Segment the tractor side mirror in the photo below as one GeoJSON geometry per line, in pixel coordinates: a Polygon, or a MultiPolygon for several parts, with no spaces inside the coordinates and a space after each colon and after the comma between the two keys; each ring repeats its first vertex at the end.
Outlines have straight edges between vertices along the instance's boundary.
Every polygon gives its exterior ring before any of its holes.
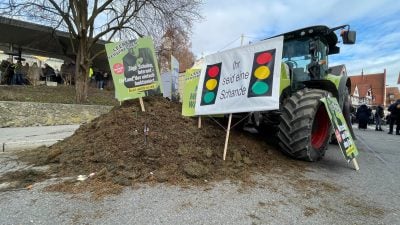
{"type": "Polygon", "coordinates": [[[356,41],[356,32],[354,31],[347,30],[343,30],[341,31],[341,35],[343,43],[344,44],[354,44],[356,41]]]}

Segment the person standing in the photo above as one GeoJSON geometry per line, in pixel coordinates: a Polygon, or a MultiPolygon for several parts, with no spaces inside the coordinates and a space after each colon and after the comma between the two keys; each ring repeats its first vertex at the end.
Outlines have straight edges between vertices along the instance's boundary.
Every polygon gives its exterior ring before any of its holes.
{"type": "Polygon", "coordinates": [[[382,106],[380,105],[378,105],[376,109],[376,111],[374,117],[375,115],[376,129],[374,130],[379,131],[383,131],[382,127],[381,129],[382,121],[383,117],[384,119],[384,110],[382,106]]]}
{"type": "Polygon", "coordinates": [[[25,84],[27,84],[32,81],[29,80],[28,74],[29,70],[29,65],[27,61],[24,66],[22,68],[22,82],[25,84]]]}
{"type": "Polygon", "coordinates": [[[103,86],[104,80],[103,73],[100,71],[96,71],[94,74],[97,85],[97,88],[101,90],[103,90],[103,86]]]}
{"type": "Polygon", "coordinates": [[[103,87],[104,89],[106,85],[107,87],[108,78],[108,74],[109,73],[105,72],[103,74],[103,87]]]}
{"type": "Polygon", "coordinates": [[[393,129],[395,122],[396,124],[396,135],[400,135],[400,99],[397,100],[397,101],[389,106],[388,110],[390,113],[390,121],[389,130],[388,134],[393,134],[393,129]]]}
{"type": "Polygon", "coordinates": [[[28,73],[32,83],[32,85],[36,86],[37,84],[38,86],[38,82],[41,76],[43,75],[42,70],[40,67],[39,68],[36,62],[34,62],[32,66],[29,68],[29,72],[28,73]]]}
{"type": "Polygon", "coordinates": [[[91,66],[89,69],[89,86],[91,86],[90,83],[91,85],[94,78],[95,80],[95,76],[93,76],[94,74],[93,68],[91,66]]]}
{"type": "Polygon", "coordinates": [[[15,65],[9,61],[8,62],[8,63],[4,74],[5,78],[7,84],[14,85],[16,81],[15,82],[16,78],[14,72],[15,65]]]}
{"type": "Polygon", "coordinates": [[[23,77],[22,71],[23,67],[21,62],[22,61],[18,60],[15,66],[14,70],[14,74],[12,82],[13,85],[21,85],[22,83],[22,75],[23,77]]]}
{"type": "Polygon", "coordinates": [[[358,126],[359,129],[367,129],[367,125],[370,117],[371,115],[369,110],[367,106],[368,105],[362,104],[357,110],[356,116],[358,120],[359,125],[358,126]]]}

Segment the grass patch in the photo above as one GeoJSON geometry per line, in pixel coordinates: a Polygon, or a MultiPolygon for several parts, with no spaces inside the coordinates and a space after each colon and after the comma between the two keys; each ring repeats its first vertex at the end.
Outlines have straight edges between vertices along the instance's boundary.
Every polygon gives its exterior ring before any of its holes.
{"type": "MultiPolygon", "coordinates": [[[[51,103],[74,104],[76,103],[75,98],[75,86],[58,86],[54,87],[46,86],[2,86],[0,89],[0,101],[11,101],[30,102],[51,103]]],[[[97,105],[107,105],[114,106],[118,104],[118,101],[114,97],[114,90],[100,90],[96,88],[89,87],[88,92],[88,101],[84,104],[97,105]]]]}

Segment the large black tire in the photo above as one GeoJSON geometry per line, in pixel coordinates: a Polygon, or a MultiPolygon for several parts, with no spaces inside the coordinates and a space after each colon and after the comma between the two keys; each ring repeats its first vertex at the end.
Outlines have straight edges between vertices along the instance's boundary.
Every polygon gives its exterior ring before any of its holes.
{"type": "Polygon", "coordinates": [[[331,128],[331,124],[324,105],[320,100],[323,97],[330,95],[330,93],[324,90],[316,89],[310,89],[306,88],[298,91],[294,94],[282,105],[281,112],[281,119],[278,136],[279,140],[279,145],[282,151],[293,158],[308,161],[316,161],[321,159],[325,153],[329,139],[331,128]]]}

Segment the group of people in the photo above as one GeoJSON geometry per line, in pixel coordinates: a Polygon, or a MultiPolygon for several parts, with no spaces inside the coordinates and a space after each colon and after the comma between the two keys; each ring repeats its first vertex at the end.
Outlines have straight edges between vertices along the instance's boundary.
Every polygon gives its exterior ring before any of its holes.
{"type": "MultiPolygon", "coordinates": [[[[358,121],[358,129],[367,129],[367,125],[371,122],[371,117],[375,123],[375,131],[383,131],[382,127],[383,119],[385,118],[384,109],[381,104],[377,106],[374,114],[372,113],[372,109],[364,104],[358,108],[356,113],[356,117],[358,121]]],[[[386,118],[389,125],[389,130],[388,134],[393,134],[394,125],[396,124],[396,135],[400,135],[400,98],[394,103],[387,108],[390,113],[386,118]]]]}
{"type": "Polygon", "coordinates": [[[90,69],[89,75],[91,82],[94,79],[96,82],[96,86],[98,89],[103,90],[107,84],[108,78],[109,80],[109,76],[108,72],[104,71],[95,70],[94,73],[92,69],[90,69]]]}
{"type": "Polygon", "coordinates": [[[57,73],[52,67],[47,64],[42,68],[35,62],[31,65],[28,63],[23,64],[21,60],[19,60],[15,63],[13,63],[9,60],[3,60],[0,65],[0,84],[15,85],[38,85],[39,80],[45,80],[50,77],[54,77],[54,81],[57,81],[57,73]]]}
{"type": "MultiPolygon", "coordinates": [[[[49,81],[56,82],[59,84],[74,85],[75,81],[75,65],[73,62],[67,63],[63,63],[61,66],[60,71],[56,70],[46,63],[42,66],[40,66],[35,62],[30,65],[27,61],[23,64],[21,60],[18,60],[15,64],[10,60],[3,60],[0,65],[0,84],[15,85],[33,85],[35,86],[39,84],[39,81],[49,81]]],[[[107,81],[110,79],[109,72],[107,72],[96,70],[93,74],[93,70],[91,68],[91,73],[89,74],[90,80],[96,81],[96,87],[102,90],[107,85],[107,81]]]]}
{"type": "Polygon", "coordinates": [[[372,109],[367,106],[367,105],[364,104],[359,107],[358,108],[356,114],[356,118],[358,122],[358,128],[361,129],[367,129],[367,126],[371,117],[372,113],[372,109]]]}

